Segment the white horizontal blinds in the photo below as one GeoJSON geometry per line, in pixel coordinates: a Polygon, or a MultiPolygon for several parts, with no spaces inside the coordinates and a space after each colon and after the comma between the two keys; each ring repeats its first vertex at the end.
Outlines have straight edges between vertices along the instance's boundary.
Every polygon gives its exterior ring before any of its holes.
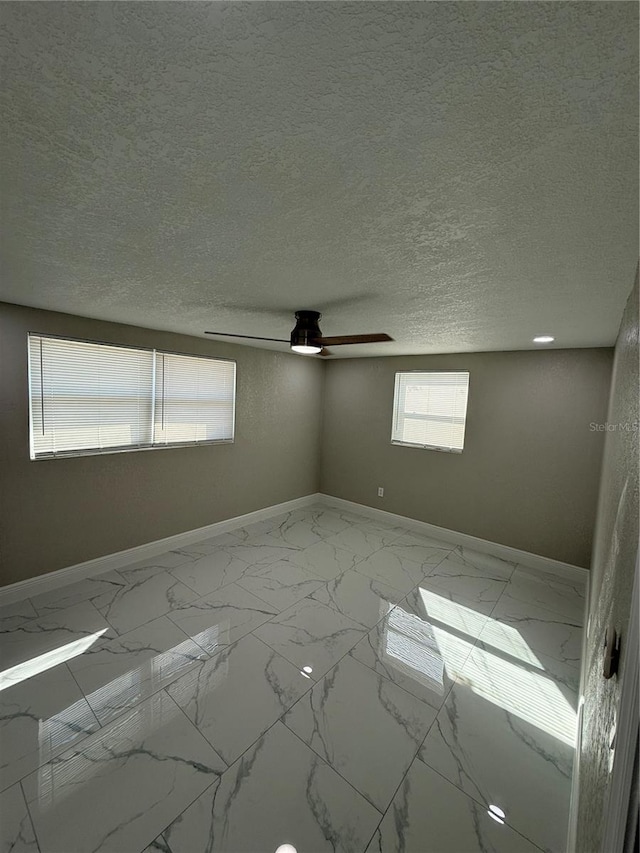
{"type": "Polygon", "coordinates": [[[151,416],[153,367],[153,352],[93,343],[53,338],[29,334],[29,345],[31,458],[68,453],[106,450],[136,446],[148,446],[151,442],[151,416]]]}
{"type": "Polygon", "coordinates": [[[207,358],[164,353],[157,353],[156,358],[154,434],[154,444],[194,443],[218,440],[232,440],[234,430],[235,363],[207,358]]]}
{"type": "Polygon", "coordinates": [[[409,372],[396,374],[392,441],[416,445],[455,450],[463,450],[469,381],[469,372],[409,372]]]}
{"type": "Polygon", "coordinates": [[[235,396],[235,362],[48,337],[29,334],[30,433],[31,459],[74,453],[95,453],[181,443],[194,443],[233,439],[235,396]]]}

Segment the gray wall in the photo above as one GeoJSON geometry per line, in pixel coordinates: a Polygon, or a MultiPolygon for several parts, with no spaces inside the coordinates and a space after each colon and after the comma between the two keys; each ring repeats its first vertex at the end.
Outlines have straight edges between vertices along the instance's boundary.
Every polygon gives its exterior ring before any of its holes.
{"type": "Polygon", "coordinates": [[[608,790],[610,750],[609,745],[625,673],[622,666],[618,675],[609,680],[602,678],[602,649],[607,625],[613,625],[625,643],[631,606],[638,606],[631,599],[639,530],[639,400],[640,392],[639,369],[638,278],[625,310],[616,347],[610,404],[607,422],[611,425],[629,425],[629,430],[607,431],[593,552],[590,603],[590,632],[587,642],[580,769],[577,849],[582,853],[599,853],[604,822],[604,809],[608,790]]]}
{"type": "Polygon", "coordinates": [[[340,360],[327,364],[321,474],[322,492],[581,566],[589,565],[604,433],[590,431],[590,423],[605,420],[612,361],[611,349],[579,349],[340,360]],[[465,445],[462,455],[390,445],[390,438],[395,371],[414,370],[470,370],[470,387],[465,445]],[[377,485],[385,487],[385,498],[376,498],[377,485]]]}
{"type": "Polygon", "coordinates": [[[288,500],[317,491],[323,376],[323,364],[303,357],[238,346],[0,303],[0,584],[6,584],[288,500]],[[29,459],[26,331],[33,331],[236,359],[237,363],[236,443],[35,461],[29,459]]]}
{"type": "Polygon", "coordinates": [[[0,303],[0,584],[6,584],[321,490],[331,494],[579,565],[588,565],[603,434],[589,430],[589,423],[605,421],[612,350],[566,350],[342,360],[324,364],[316,360],[0,303]],[[235,444],[32,461],[28,460],[27,330],[234,358],[239,366],[235,444]],[[466,444],[460,456],[389,445],[394,372],[398,369],[470,369],[471,379],[466,444]],[[377,485],[385,486],[385,498],[376,498],[377,485]]]}

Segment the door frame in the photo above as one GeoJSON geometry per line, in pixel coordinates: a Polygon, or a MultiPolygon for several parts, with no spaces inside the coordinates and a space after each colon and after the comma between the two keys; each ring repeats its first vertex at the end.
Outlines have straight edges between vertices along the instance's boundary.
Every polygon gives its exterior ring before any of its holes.
{"type": "Polygon", "coordinates": [[[638,828],[638,787],[633,781],[637,766],[636,760],[639,742],[639,707],[640,621],[638,601],[640,593],[639,568],[639,558],[637,554],[630,615],[627,636],[622,638],[623,645],[621,665],[624,677],[622,685],[615,736],[615,749],[605,816],[605,824],[601,849],[603,853],[627,853],[632,850],[638,828]]]}

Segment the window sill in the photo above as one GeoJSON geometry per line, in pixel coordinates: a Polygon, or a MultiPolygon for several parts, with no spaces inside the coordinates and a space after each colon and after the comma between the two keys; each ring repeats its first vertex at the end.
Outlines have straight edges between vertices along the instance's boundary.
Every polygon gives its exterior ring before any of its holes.
{"type": "Polygon", "coordinates": [[[463,448],[451,448],[427,445],[417,444],[393,440],[392,439],[391,444],[397,446],[407,447],[416,449],[431,450],[447,453],[460,454],[463,452],[463,448]]]}
{"type": "Polygon", "coordinates": [[[197,442],[177,442],[164,444],[158,444],[145,446],[123,447],[104,449],[73,450],[50,454],[44,454],[36,456],[30,456],[30,461],[42,461],[67,458],[94,456],[101,456],[144,451],[207,446],[225,444],[234,444],[236,439],[222,439],[197,442]]]}

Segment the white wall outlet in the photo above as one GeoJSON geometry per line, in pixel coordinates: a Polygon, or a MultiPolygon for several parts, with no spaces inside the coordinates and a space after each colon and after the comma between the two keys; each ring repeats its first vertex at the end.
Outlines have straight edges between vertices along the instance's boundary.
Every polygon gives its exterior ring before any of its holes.
{"type": "Polygon", "coordinates": [[[377,491],[378,497],[383,497],[384,495],[384,488],[382,487],[378,487],[377,491]]]}

